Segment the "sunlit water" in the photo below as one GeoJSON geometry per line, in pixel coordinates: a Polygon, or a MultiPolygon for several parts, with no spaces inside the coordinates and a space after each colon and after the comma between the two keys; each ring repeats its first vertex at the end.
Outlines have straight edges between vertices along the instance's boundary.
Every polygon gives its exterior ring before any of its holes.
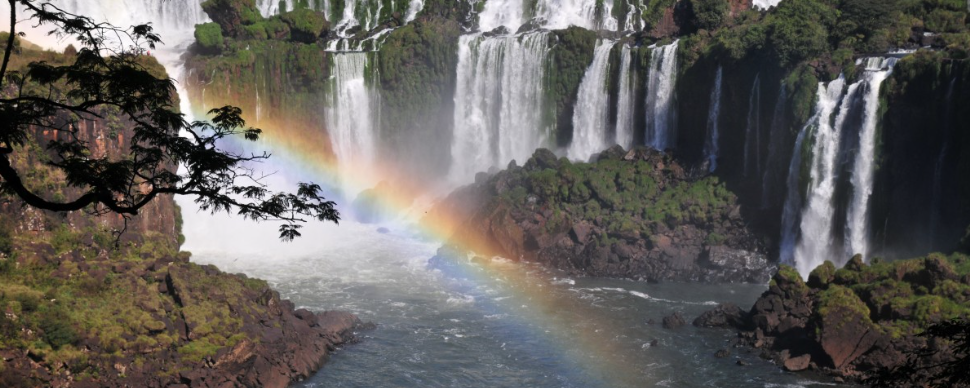
{"type": "MultiPolygon", "coordinates": [[[[405,226],[378,231],[378,226],[347,223],[337,226],[315,227],[294,244],[278,243],[269,224],[245,229],[213,227],[209,217],[187,213],[187,231],[190,237],[186,248],[194,251],[193,262],[215,264],[227,272],[240,272],[263,278],[298,306],[315,311],[338,309],[354,312],[364,320],[378,323],[377,329],[361,333],[363,342],[342,348],[318,374],[296,386],[305,387],[598,387],[667,386],[671,387],[812,386],[811,376],[786,373],[745,348],[732,348],[737,335],[730,330],[696,328],[689,325],[676,330],[662,329],[660,322],[663,316],[679,310],[689,320],[721,301],[749,307],[764,289],[764,285],[650,284],[616,279],[566,278],[532,264],[506,262],[492,263],[433,259],[439,244],[413,236],[405,226]],[[720,349],[731,349],[731,357],[717,359],[713,354],[720,349]],[[737,366],[739,357],[751,365],[737,366]]],[[[218,225],[231,225],[219,217],[218,225]]]]}

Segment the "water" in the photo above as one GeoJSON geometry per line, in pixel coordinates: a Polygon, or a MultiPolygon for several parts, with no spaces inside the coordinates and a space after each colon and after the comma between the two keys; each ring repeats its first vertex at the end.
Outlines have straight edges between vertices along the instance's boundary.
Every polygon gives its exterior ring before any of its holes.
{"type": "Polygon", "coordinates": [[[632,63],[632,57],[630,47],[622,43],[620,58],[620,65],[619,72],[620,76],[618,89],[616,127],[615,132],[616,143],[629,150],[633,145],[634,139],[634,122],[633,117],[635,110],[635,100],[634,96],[636,80],[636,74],[631,67],[632,63]]]}
{"type": "Polygon", "coordinates": [[[610,52],[616,42],[608,40],[598,40],[594,52],[594,57],[580,84],[573,119],[573,135],[572,142],[567,152],[568,158],[585,162],[594,154],[605,149],[610,145],[607,139],[607,132],[609,108],[608,104],[609,100],[607,85],[610,52]]]}
{"type": "MultiPolygon", "coordinates": [[[[316,311],[334,309],[352,311],[365,320],[378,322],[377,330],[362,333],[363,342],[340,349],[319,373],[296,387],[628,387],[657,386],[683,387],[732,386],[772,387],[780,385],[798,387],[813,386],[808,377],[782,372],[777,366],[758,358],[757,351],[731,348],[736,336],[732,330],[685,328],[670,331],[660,327],[661,317],[679,310],[690,320],[719,302],[731,302],[748,307],[764,289],[764,285],[653,284],[611,279],[569,278],[533,265],[508,262],[474,263],[464,259],[432,262],[437,244],[413,237],[408,226],[391,227],[390,233],[379,233],[372,227],[349,223],[336,227],[312,227],[307,236],[293,244],[278,244],[272,234],[238,226],[202,234],[190,233],[187,245],[195,262],[213,264],[229,272],[240,272],[263,278],[298,306],[316,311]],[[721,360],[712,356],[719,349],[731,349],[732,355],[721,360]],[[740,367],[735,364],[739,358],[751,365],[740,367]]],[[[188,216],[189,229],[201,221],[188,216]]]]}
{"type": "Polygon", "coordinates": [[[760,73],[756,75],[751,90],[749,100],[749,109],[745,134],[744,159],[744,175],[748,177],[751,166],[750,162],[752,150],[755,155],[755,176],[761,176],[761,137],[760,114],[760,73]],[[752,142],[755,147],[752,148],[752,142]]]}
{"type": "MultiPolygon", "coordinates": [[[[831,257],[819,255],[818,251],[830,249],[829,232],[831,224],[831,215],[828,220],[824,219],[829,212],[831,205],[818,197],[824,195],[817,189],[823,182],[820,176],[827,171],[819,171],[824,168],[822,151],[828,148],[833,164],[835,151],[832,143],[834,134],[830,119],[838,106],[845,87],[845,79],[841,76],[827,86],[820,84],[814,115],[800,132],[796,141],[788,176],[788,192],[784,209],[782,222],[783,232],[780,253],[780,262],[788,264],[795,264],[800,273],[806,276],[816,265],[809,260],[822,259],[819,263],[831,257]],[[801,155],[803,140],[812,132],[814,146],[812,152],[815,157],[811,170],[812,183],[809,192],[809,205],[800,216],[800,226],[795,226],[802,208],[802,202],[799,184],[799,178],[802,167],[801,155]]],[[[831,192],[826,195],[831,199],[831,192]]],[[[829,185],[835,185],[830,180],[829,185]]]]}
{"type": "Polygon", "coordinates": [[[368,58],[366,53],[332,53],[332,79],[330,99],[325,109],[330,137],[335,154],[341,166],[341,179],[345,182],[352,179],[362,186],[352,191],[358,191],[377,183],[375,179],[359,177],[360,172],[365,171],[374,163],[377,152],[374,124],[379,121],[375,107],[376,98],[367,83],[365,77],[368,58]]]}
{"type": "Polygon", "coordinates": [[[846,246],[846,256],[850,257],[855,254],[861,254],[864,259],[869,257],[870,252],[869,241],[869,227],[868,223],[869,203],[873,188],[875,168],[874,164],[876,145],[876,129],[878,121],[879,93],[882,82],[889,77],[897,59],[869,58],[861,61],[867,66],[860,82],[865,86],[865,93],[863,103],[863,123],[859,135],[859,148],[856,152],[851,178],[853,190],[848,209],[845,234],[846,246]]]}
{"type": "MultiPolygon", "coordinates": [[[[500,26],[504,26],[514,33],[524,24],[533,20],[546,29],[564,29],[570,26],[577,26],[592,30],[602,30],[615,31],[620,30],[619,21],[611,15],[616,0],[538,0],[534,1],[512,0],[487,0],[479,17],[479,31],[491,31],[500,26]]],[[[642,8],[638,1],[628,3],[629,8],[627,16],[622,30],[632,31],[637,29],[639,24],[637,16],[642,8]]]]}
{"type": "Polygon", "coordinates": [[[459,46],[452,151],[453,161],[450,174],[452,181],[460,183],[470,182],[478,171],[485,171],[492,167],[502,168],[513,159],[523,163],[546,139],[541,126],[543,74],[548,42],[547,32],[539,32],[516,36],[484,38],[479,35],[465,35],[460,37],[459,46]]]}
{"type": "MultiPolygon", "coordinates": [[[[896,62],[895,58],[867,58],[858,62],[865,67],[860,79],[848,87],[843,97],[842,92],[845,82],[843,77],[830,83],[825,93],[820,95],[815,117],[811,121],[813,146],[811,151],[810,178],[805,206],[802,210],[798,232],[799,236],[793,253],[789,254],[795,231],[784,226],[791,218],[783,218],[782,261],[787,262],[794,261],[799,271],[806,279],[811,270],[829,259],[841,267],[853,254],[861,254],[865,260],[869,254],[869,230],[868,223],[869,201],[873,189],[876,127],[878,123],[879,93],[881,84],[889,75],[896,62]],[[835,234],[839,206],[836,195],[840,181],[841,155],[851,155],[852,162],[850,174],[851,194],[846,205],[845,228],[842,237],[835,234]],[[861,123],[856,127],[851,117],[861,117],[861,123]],[[851,141],[844,136],[858,136],[858,142],[851,141]],[[858,149],[847,149],[848,145],[858,144],[858,149]]],[[[785,217],[798,206],[800,201],[786,201],[785,217]]],[[[797,188],[799,181],[789,187],[789,198],[793,188],[797,188]]],[[[793,168],[788,179],[798,171],[793,168]]]]}
{"type": "Polygon", "coordinates": [[[646,101],[647,123],[645,143],[660,151],[674,146],[675,116],[674,95],[676,82],[677,62],[676,56],[679,41],[675,41],[669,45],[652,48],[650,70],[647,85],[647,97],[646,101]]]}
{"type": "Polygon", "coordinates": [[[752,7],[756,9],[766,10],[770,8],[778,5],[782,0],[753,0],[752,7]]]}
{"type": "Polygon", "coordinates": [[[708,136],[705,143],[704,152],[709,165],[709,171],[714,172],[717,167],[717,161],[719,153],[719,121],[723,70],[720,65],[717,70],[711,97],[710,106],[708,114],[708,136]]]}

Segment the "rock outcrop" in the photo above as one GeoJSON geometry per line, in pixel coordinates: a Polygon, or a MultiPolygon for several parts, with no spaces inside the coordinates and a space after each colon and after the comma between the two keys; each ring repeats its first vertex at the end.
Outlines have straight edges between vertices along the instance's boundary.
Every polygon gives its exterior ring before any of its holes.
{"type": "MultiPolygon", "coordinates": [[[[932,254],[923,258],[891,262],[877,262],[867,266],[857,255],[844,268],[836,270],[830,261],[812,271],[806,283],[793,268],[783,266],[772,278],[769,288],[755,303],[749,312],[733,323],[742,330],[739,343],[762,349],[765,357],[772,358],[787,370],[796,371],[810,369],[848,380],[862,381],[879,372],[903,365],[908,357],[918,355],[929,347],[933,348],[931,365],[953,358],[952,349],[939,345],[937,340],[916,335],[935,323],[970,316],[970,257],[957,253],[948,257],[940,254],[932,254]]],[[[720,326],[720,316],[736,316],[733,309],[720,306],[713,311],[706,313],[695,322],[717,322],[709,326],[720,326]]],[[[933,368],[912,372],[930,373],[933,368]]]]}
{"type": "Polygon", "coordinates": [[[574,274],[631,278],[650,281],[673,280],[719,282],[767,282],[773,267],[766,255],[765,242],[748,229],[733,194],[713,176],[693,176],[668,155],[644,148],[628,151],[615,147],[603,152],[594,163],[574,163],[558,158],[548,150],[540,149],[521,168],[512,162],[508,169],[489,177],[481,175],[475,184],[459,189],[430,212],[430,217],[452,225],[455,240],[474,243],[477,253],[542,263],[574,274]]]}

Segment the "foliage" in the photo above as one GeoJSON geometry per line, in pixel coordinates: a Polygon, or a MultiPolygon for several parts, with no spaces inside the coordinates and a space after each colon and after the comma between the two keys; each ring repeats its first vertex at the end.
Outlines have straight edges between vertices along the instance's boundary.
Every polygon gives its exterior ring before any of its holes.
{"type": "Polygon", "coordinates": [[[212,53],[217,53],[222,50],[223,40],[222,29],[217,23],[205,23],[203,24],[196,25],[194,35],[197,42],[203,50],[212,53]]]}
{"type": "Polygon", "coordinates": [[[721,26],[727,17],[730,10],[730,6],[729,2],[721,0],[691,0],[690,4],[695,20],[696,26],[702,29],[711,30],[721,26]]]}
{"type": "Polygon", "coordinates": [[[556,128],[556,135],[560,144],[568,144],[572,132],[572,119],[573,109],[580,84],[585,73],[592,60],[597,37],[595,32],[576,27],[570,27],[565,30],[555,31],[550,34],[550,49],[544,73],[543,90],[545,94],[544,109],[544,123],[548,127],[556,128]]]}
{"type": "Polygon", "coordinates": [[[322,13],[303,8],[290,12],[281,15],[281,20],[289,26],[292,40],[307,43],[313,43],[322,35],[328,26],[327,20],[322,13]]]}
{"type": "Polygon", "coordinates": [[[60,212],[87,210],[97,214],[116,213],[126,217],[134,215],[160,195],[192,195],[203,210],[234,212],[251,220],[281,220],[280,237],[287,240],[297,237],[305,216],[335,222],[340,218],[332,203],[319,195],[320,187],[314,184],[300,184],[296,193],[273,193],[268,190],[253,171],[243,168],[244,164],[267,159],[267,154],[243,156],[218,149],[217,142],[224,138],[238,136],[253,142],[259,138],[261,130],[246,126],[239,108],[225,107],[211,110],[212,122],[187,123],[177,109],[173,81],[157,75],[151,66],[145,66],[142,52],[161,40],[148,24],[122,29],[48,7],[42,8],[27,0],[22,3],[28,14],[62,34],[77,37],[81,47],[76,56],[63,63],[32,62],[24,70],[8,69],[13,48],[5,51],[0,77],[3,88],[14,88],[10,98],[0,99],[0,175],[3,179],[3,190],[18,197],[30,206],[60,212]],[[31,186],[28,172],[20,170],[11,163],[18,153],[28,152],[30,130],[41,128],[64,134],[46,144],[52,158],[48,164],[61,174],[69,185],[81,190],[81,194],[71,199],[44,198],[31,186]],[[96,117],[106,109],[128,120],[132,132],[130,149],[124,158],[96,157],[87,144],[75,140],[76,122],[96,117]],[[114,47],[110,38],[120,34],[129,37],[135,44],[133,48],[114,47]],[[186,174],[176,174],[174,166],[182,164],[188,168],[186,174]],[[180,131],[186,131],[190,137],[181,137],[180,131]]]}
{"type": "Polygon", "coordinates": [[[941,386],[958,387],[970,385],[970,322],[966,317],[937,323],[930,326],[918,336],[925,338],[928,345],[923,348],[905,354],[906,360],[904,364],[896,367],[879,369],[875,376],[865,381],[870,385],[876,387],[899,386],[941,386]],[[933,339],[944,341],[952,353],[952,357],[941,362],[936,360],[940,354],[939,349],[931,345],[933,339]]]}
{"type": "Polygon", "coordinates": [[[800,0],[780,2],[776,9],[765,18],[766,25],[768,32],[768,40],[776,58],[782,67],[791,67],[803,61],[818,57],[828,50],[828,31],[835,22],[836,11],[819,0],[800,0]]]}

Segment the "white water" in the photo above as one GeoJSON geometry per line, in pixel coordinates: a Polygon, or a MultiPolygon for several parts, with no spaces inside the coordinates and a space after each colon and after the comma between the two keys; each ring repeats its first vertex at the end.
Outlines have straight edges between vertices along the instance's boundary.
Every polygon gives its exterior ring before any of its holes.
{"type": "Polygon", "coordinates": [[[746,129],[745,134],[744,161],[744,175],[748,176],[750,171],[751,165],[750,161],[751,157],[752,143],[753,143],[753,151],[755,155],[755,176],[761,176],[760,170],[761,168],[761,136],[760,113],[760,73],[756,75],[750,94],[749,101],[749,109],[746,129]]]}
{"type": "MultiPolygon", "coordinates": [[[[810,168],[811,179],[805,208],[802,213],[799,230],[800,238],[794,248],[793,260],[789,261],[784,252],[789,247],[784,244],[795,241],[793,236],[783,236],[782,256],[783,262],[794,262],[799,272],[805,277],[819,264],[828,259],[833,259],[831,247],[832,243],[831,232],[833,207],[831,202],[835,187],[835,161],[838,150],[839,137],[836,129],[838,125],[832,125],[831,118],[839,105],[845,85],[845,78],[841,76],[826,87],[820,86],[815,115],[809,125],[814,145],[812,149],[813,158],[810,168]]],[[[790,184],[794,173],[795,185],[789,187],[789,197],[793,197],[791,190],[798,190],[798,177],[801,166],[793,162],[789,180],[790,184]]],[[[785,214],[793,210],[799,204],[786,201],[785,214]]],[[[801,147],[797,147],[793,159],[799,156],[801,147]]],[[[838,122],[845,119],[844,112],[840,112],[838,122]]],[[[850,95],[856,88],[850,88],[850,95]]]]}
{"type": "MultiPolygon", "coordinates": [[[[373,164],[376,154],[376,142],[373,124],[380,120],[376,117],[375,98],[366,83],[365,74],[368,59],[366,53],[333,53],[332,58],[332,88],[326,111],[326,115],[330,137],[334,151],[340,164],[341,179],[346,180],[352,172],[358,174],[373,164]]],[[[353,177],[354,181],[365,185],[351,190],[361,190],[368,187],[370,183],[376,184],[374,180],[358,176],[353,177]]]]}
{"type": "Polygon", "coordinates": [[[848,209],[845,234],[846,246],[846,257],[850,257],[855,254],[861,254],[864,259],[868,258],[870,253],[869,240],[869,228],[868,221],[870,196],[873,190],[876,131],[878,120],[879,96],[881,84],[891,73],[898,59],[892,58],[868,58],[859,63],[865,65],[865,71],[860,82],[866,87],[864,99],[863,125],[859,133],[859,148],[856,153],[851,179],[853,188],[852,195],[848,209]]]}
{"type": "Polygon", "coordinates": [[[645,136],[645,143],[661,151],[673,146],[675,126],[675,119],[674,94],[676,82],[677,61],[676,57],[679,40],[668,45],[652,48],[650,70],[647,83],[647,97],[646,101],[647,125],[645,136]]]}
{"type": "Polygon", "coordinates": [[[708,116],[708,135],[705,143],[704,152],[709,164],[709,172],[714,172],[717,167],[717,159],[719,155],[719,122],[723,69],[719,66],[717,70],[713,89],[711,93],[711,98],[708,116]]]}
{"type": "Polygon", "coordinates": [[[573,125],[573,136],[571,144],[566,155],[571,159],[585,162],[594,154],[603,150],[609,146],[607,139],[608,116],[609,110],[608,104],[609,100],[607,84],[610,52],[616,42],[608,40],[598,40],[594,52],[594,59],[586,71],[578,89],[578,94],[572,121],[573,125]]]}
{"type": "Polygon", "coordinates": [[[782,0],[753,0],[752,7],[756,9],[766,10],[770,8],[778,5],[782,0]]]}
{"type": "Polygon", "coordinates": [[[623,44],[621,48],[620,63],[620,67],[619,72],[620,76],[618,89],[616,127],[615,131],[616,137],[616,143],[627,149],[633,146],[634,136],[634,124],[633,117],[635,109],[634,87],[636,83],[636,74],[631,67],[632,61],[632,56],[631,51],[628,45],[623,44]]]}
{"type": "MultiPolygon", "coordinates": [[[[542,27],[548,29],[564,29],[570,26],[577,26],[592,30],[602,30],[615,31],[620,30],[619,22],[612,14],[612,9],[616,6],[615,1],[627,1],[625,0],[538,0],[533,3],[520,0],[488,0],[479,16],[479,30],[484,32],[491,31],[500,26],[504,26],[512,32],[516,32],[519,27],[533,19],[542,27]],[[602,9],[597,12],[597,3],[602,9]]],[[[622,30],[629,31],[637,30],[640,25],[638,16],[642,7],[637,0],[631,0],[628,14],[622,30]]]]}
{"type": "Polygon", "coordinates": [[[542,85],[548,38],[545,32],[514,36],[483,38],[479,34],[460,36],[457,74],[452,151],[453,161],[450,174],[452,182],[461,183],[472,181],[476,172],[485,171],[492,167],[503,167],[512,160],[523,162],[545,141],[544,131],[541,127],[542,97],[542,85]]]}

